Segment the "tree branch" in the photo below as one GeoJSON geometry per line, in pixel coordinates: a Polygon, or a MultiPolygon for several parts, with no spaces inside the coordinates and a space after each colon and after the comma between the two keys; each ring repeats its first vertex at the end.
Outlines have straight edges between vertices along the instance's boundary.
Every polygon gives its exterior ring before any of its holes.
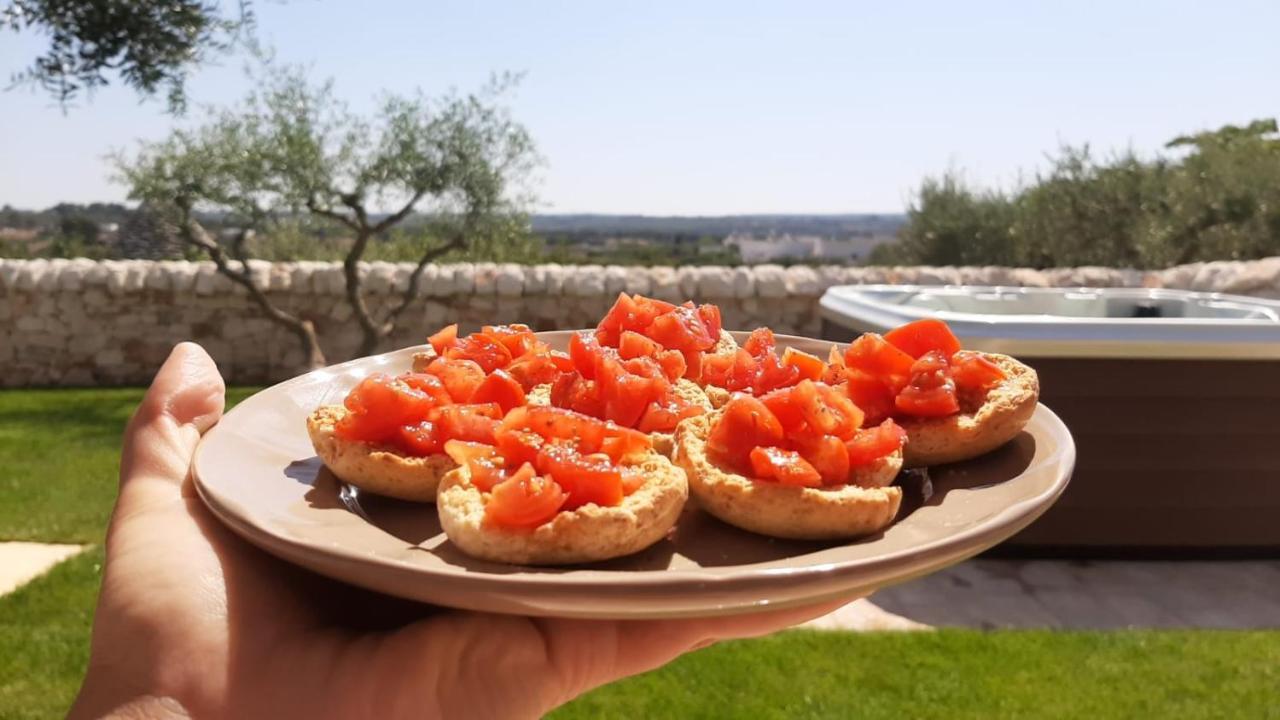
{"type": "Polygon", "coordinates": [[[395,324],[399,317],[412,303],[416,298],[422,275],[427,265],[449,252],[456,249],[461,249],[465,247],[465,236],[461,233],[457,233],[449,242],[430,249],[423,254],[410,277],[408,285],[404,291],[399,303],[388,312],[382,324],[384,334],[389,334],[394,328],[395,324]]]}
{"type": "Polygon", "coordinates": [[[406,218],[425,194],[425,191],[418,191],[400,210],[375,225],[372,230],[373,234],[378,234],[397,224],[406,218]]]}
{"type": "Polygon", "coordinates": [[[314,214],[337,222],[349,228],[358,232],[361,230],[360,226],[353,220],[345,215],[320,206],[313,198],[309,198],[306,202],[307,209],[314,214]]]}

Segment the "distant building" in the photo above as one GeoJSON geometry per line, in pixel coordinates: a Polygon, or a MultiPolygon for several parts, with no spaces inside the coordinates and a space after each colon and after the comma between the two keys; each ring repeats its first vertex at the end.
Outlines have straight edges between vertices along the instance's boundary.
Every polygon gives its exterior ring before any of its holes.
{"type": "Polygon", "coordinates": [[[744,263],[759,263],[782,260],[823,260],[835,262],[854,262],[864,259],[877,246],[895,240],[891,235],[874,235],[834,238],[812,235],[770,234],[764,237],[759,237],[745,233],[734,233],[723,240],[725,246],[736,247],[744,263]]]}

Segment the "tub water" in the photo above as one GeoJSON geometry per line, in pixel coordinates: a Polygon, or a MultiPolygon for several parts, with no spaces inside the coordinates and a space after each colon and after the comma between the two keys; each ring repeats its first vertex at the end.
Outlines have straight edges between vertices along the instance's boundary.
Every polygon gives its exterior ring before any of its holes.
{"type": "Polygon", "coordinates": [[[832,287],[821,300],[824,337],[845,342],[863,332],[880,332],[924,316],[945,319],[968,348],[1015,355],[1039,371],[1043,401],[1061,416],[1077,440],[1078,460],[1072,484],[1060,502],[1009,545],[1076,554],[1124,552],[1198,554],[1205,551],[1250,554],[1280,552],[1280,302],[1228,295],[1147,289],[1069,289],[897,286],[832,287]]]}

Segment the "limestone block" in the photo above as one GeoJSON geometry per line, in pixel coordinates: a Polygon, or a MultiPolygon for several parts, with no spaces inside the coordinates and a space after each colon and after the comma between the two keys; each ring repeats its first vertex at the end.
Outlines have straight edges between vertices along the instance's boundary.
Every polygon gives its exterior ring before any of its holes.
{"type": "Polygon", "coordinates": [[[604,296],[605,289],[603,267],[598,265],[586,265],[564,269],[568,277],[564,286],[565,294],[577,297],[599,297],[604,296]]]}
{"type": "Polygon", "coordinates": [[[699,276],[700,276],[699,268],[695,266],[682,266],[676,269],[676,279],[679,291],[677,301],[680,302],[697,298],[699,276]]]}
{"type": "Polygon", "coordinates": [[[478,295],[496,295],[497,264],[485,262],[483,263],[476,263],[474,266],[474,292],[478,295]]]}
{"type": "Polygon", "coordinates": [[[626,276],[623,291],[631,294],[650,295],[652,287],[652,275],[650,269],[645,267],[633,266],[626,269],[626,276]]]}
{"type": "Polygon", "coordinates": [[[733,269],[726,267],[704,267],[695,269],[697,280],[697,297],[710,300],[735,297],[733,269]]]}
{"type": "Polygon", "coordinates": [[[788,295],[809,296],[821,296],[823,288],[819,282],[817,274],[811,267],[800,265],[785,269],[785,285],[788,295]]]}
{"type": "Polygon", "coordinates": [[[514,263],[505,263],[498,266],[496,273],[495,286],[497,295],[504,297],[518,297],[524,293],[526,269],[514,263]]]}
{"type": "Polygon", "coordinates": [[[176,263],[171,272],[170,279],[171,287],[174,292],[181,293],[187,293],[193,290],[197,274],[199,270],[199,266],[193,263],[185,262],[176,263]]]}
{"type": "Polygon", "coordinates": [[[733,268],[732,275],[732,283],[733,285],[732,296],[736,298],[744,298],[753,297],[756,292],[756,282],[755,275],[749,267],[739,267],[733,268]]]}
{"type": "Polygon", "coordinates": [[[780,266],[771,264],[754,266],[754,271],[757,297],[776,298],[785,297],[788,291],[786,271],[780,266]]]}
{"type": "Polygon", "coordinates": [[[625,289],[627,278],[627,268],[620,266],[613,265],[605,267],[602,274],[603,284],[603,293],[610,298],[615,297],[625,289]]]}
{"type": "Polygon", "coordinates": [[[42,259],[27,261],[19,270],[14,282],[14,288],[27,292],[36,290],[43,276],[48,272],[49,264],[48,260],[42,259]]]}
{"type": "Polygon", "coordinates": [[[650,270],[649,276],[651,285],[650,292],[655,298],[670,302],[680,301],[682,294],[680,288],[680,279],[675,269],[668,267],[655,267],[650,270]]]}
{"type": "Polygon", "coordinates": [[[456,296],[465,295],[469,295],[475,292],[475,271],[473,263],[457,263],[452,266],[452,274],[451,295],[456,296]]]}

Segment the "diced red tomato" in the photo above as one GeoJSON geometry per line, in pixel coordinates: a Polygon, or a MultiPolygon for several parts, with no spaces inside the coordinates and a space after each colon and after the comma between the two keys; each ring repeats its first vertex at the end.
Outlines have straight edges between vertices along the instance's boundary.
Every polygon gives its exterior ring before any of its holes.
{"type": "Polygon", "coordinates": [[[655,397],[660,389],[651,378],[647,378],[623,372],[612,377],[614,381],[605,392],[605,410],[604,414],[607,419],[625,427],[633,427],[638,423],[648,405],[655,397]]]}
{"type": "Polygon", "coordinates": [[[568,497],[556,481],[536,474],[532,466],[525,464],[504,481],[494,486],[485,506],[486,520],[500,527],[522,530],[531,530],[553,519],[565,504],[568,497]]]}
{"type": "Polygon", "coordinates": [[[895,409],[895,392],[880,380],[866,373],[859,371],[849,371],[845,382],[842,386],[847,395],[864,414],[864,424],[875,424],[892,415],[895,409]]]}
{"type": "Polygon", "coordinates": [[[750,451],[756,447],[780,446],[784,439],[784,431],[780,422],[760,400],[743,394],[735,394],[725,406],[723,415],[712,429],[708,441],[708,448],[713,454],[739,468],[748,468],[750,451]]]}
{"type": "Polygon", "coordinates": [[[663,348],[658,343],[637,332],[625,329],[621,334],[620,341],[618,346],[619,354],[623,359],[646,357],[655,357],[663,348]]]}
{"type": "Polygon", "coordinates": [[[601,451],[608,455],[616,464],[626,458],[647,452],[652,448],[652,443],[648,435],[643,432],[611,425],[606,431],[606,435],[601,446],[601,451]]]}
{"type": "Polygon", "coordinates": [[[794,486],[817,487],[822,485],[822,477],[816,469],[797,452],[777,447],[755,447],[750,451],[749,458],[753,475],[758,478],[775,480],[781,484],[794,486]]]}
{"type": "Polygon", "coordinates": [[[523,324],[511,324],[509,325],[487,326],[482,327],[482,333],[496,340],[505,346],[513,358],[518,357],[530,351],[538,342],[536,337],[528,326],[523,324]]]}
{"type": "Polygon", "coordinates": [[[932,388],[919,388],[910,384],[896,396],[895,405],[898,411],[904,414],[917,417],[947,417],[960,411],[953,381],[948,380],[946,384],[932,388]]]}
{"type": "Polygon", "coordinates": [[[348,440],[372,443],[391,442],[397,438],[401,426],[417,423],[427,418],[436,405],[431,396],[387,375],[375,374],[364,379],[345,398],[344,404],[348,412],[336,425],[335,431],[338,436],[348,440]]]}
{"type": "Polygon", "coordinates": [[[769,351],[758,359],[755,376],[750,385],[753,393],[758,395],[769,390],[793,385],[801,379],[800,371],[796,366],[783,364],[775,352],[769,351]]]}
{"type": "Polygon", "coordinates": [[[605,436],[607,425],[600,420],[582,414],[556,407],[525,406],[512,410],[503,420],[503,427],[531,430],[549,441],[567,441],[574,442],[579,450],[585,453],[599,452],[605,436]]]}
{"type": "Polygon", "coordinates": [[[506,479],[502,458],[494,447],[483,443],[471,442],[454,439],[444,443],[444,451],[456,464],[468,467],[471,483],[483,492],[488,492],[497,484],[506,479]]]}
{"type": "Polygon", "coordinates": [[[513,408],[524,404],[526,398],[524,388],[508,373],[501,369],[497,369],[487,376],[471,396],[470,401],[474,403],[496,403],[504,413],[513,408]]]}
{"type": "Polygon", "coordinates": [[[638,430],[644,433],[661,432],[671,432],[682,419],[702,414],[704,409],[698,406],[684,403],[675,397],[671,396],[659,401],[655,401],[650,403],[636,426],[638,430]]]}
{"type": "Polygon", "coordinates": [[[697,307],[697,315],[702,322],[713,342],[718,342],[722,331],[722,327],[721,312],[718,306],[711,304],[704,304],[697,307]]]}
{"type": "Polygon", "coordinates": [[[919,358],[929,352],[938,351],[948,358],[961,349],[960,343],[945,322],[934,318],[925,318],[898,327],[885,334],[884,339],[914,358],[919,358]]]}
{"type": "Polygon", "coordinates": [[[662,370],[668,381],[673,382],[685,376],[688,368],[688,365],[684,355],[680,351],[674,350],[666,350],[658,353],[657,360],[662,370]]]}
{"type": "Polygon", "coordinates": [[[759,398],[779,421],[784,430],[789,433],[803,426],[805,421],[805,415],[797,401],[793,388],[784,388],[767,393],[759,398]]]}
{"type": "Polygon", "coordinates": [[[434,375],[423,373],[407,373],[399,377],[400,381],[409,387],[427,394],[436,404],[443,404],[454,402],[454,400],[440,379],[434,375]]]}
{"type": "Polygon", "coordinates": [[[419,423],[400,426],[398,430],[399,435],[397,444],[406,454],[417,457],[424,457],[439,453],[442,449],[442,444],[434,423],[425,420],[419,423]]]}
{"type": "Polygon", "coordinates": [[[563,372],[570,372],[575,369],[572,358],[565,352],[553,350],[549,352],[548,356],[551,362],[558,371],[563,372]]]}
{"type": "Polygon", "coordinates": [[[843,439],[832,435],[825,435],[815,439],[811,438],[797,444],[801,455],[809,462],[820,475],[824,485],[839,485],[847,482],[850,468],[848,450],[843,439]]]}
{"type": "Polygon", "coordinates": [[[826,369],[826,365],[820,358],[788,346],[782,353],[782,365],[787,366],[792,366],[796,368],[801,379],[816,380],[821,380],[826,369]]]}
{"type": "Polygon", "coordinates": [[[850,467],[855,468],[864,466],[901,449],[907,438],[906,432],[891,419],[887,419],[876,426],[860,430],[846,445],[850,467]]]}
{"type": "Polygon", "coordinates": [[[498,422],[494,415],[501,414],[496,405],[447,405],[439,408],[438,431],[444,438],[491,444],[495,441],[494,434],[498,426],[498,422]]]}
{"type": "Polygon", "coordinates": [[[511,362],[513,356],[510,350],[501,342],[486,334],[472,334],[458,340],[456,344],[444,352],[444,357],[455,359],[464,359],[473,361],[480,366],[484,373],[489,373],[498,368],[504,367],[511,362]]]}
{"type": "Polygon", "coordinates": [[[705,351],[713,347],[718,339],[711,336],[696,310],[682,306],[673,308],[670,312],[656,316],[643,333],[668,349],[705,351]]]}
{"type": "Polygon", "coordinates": [[[836,429],[831,433],[845,440],[852,436],[856,430],[862,426],[865,419],[865,413],[841,390],[822,383],[815,383],[819,398],[824,404],[837,414],[839,418],[836,429]]]}
{"type": "Polygon", "coordinates": [[[859,370],[881,380],[896,390],[906,383],[910,375],[914,358],[886,341],[879,335],[872,333],[865,333],[849,345],[844,357],[846,366],[851,369],[859,370]]]}
{"type": "Polygon", "coordinates": [[[544,446],[537,457],[536,468],[541,474],[549,476],[564,489],[568,496],[563,509],[572,510],[592,502],[605,507],[617,505],[624,496],[621,471],[605,454],[582,454],[567,444],[552,443],[544,446]]]}
{"type": "Polygon", "coordinates": [[[485,372],[482,367],[472,360],[452,358],[437,358],[428,365],[425,372],[439,377],[448,393],[454,402],[461,403],[469,402],[473,394],[484,380],[485,372]]]}
{"type": "Polygon", "coordinates": [[[834,386],[838,385],[844,381],[846,370],[844,362],[843,354],[836,345],[832,345],[829,351],[827,363],[822,377],[822,381],[830,385],[834,386]]]}
{"type": "Polygon", "coordinates": [[[964,390],[984,391],[1004,380],[1006,375],[999,367],[979,353],[971,351],[962,350],[953,354],[950,361],[952,376],[958,388],[964,390]]]}
{"type": "Polygon", "coordinates": [[[543,438],[531,430],[508,428],[501,425],[495,432],[495,442],[497,450],[506,461],[507,466],[517,466],[526,462],[532,463],[536,461],[537,455],[544,443],[543,438]]]}
{"type": "Polygon", "coordinates": [[[554,381],[562,372],[548,355],[528,354],[512,361],[505,369],[526,392],[539,385],[548,384],[554,381]]]}
{"type": "Polygon", "coordinates": [[[445,327],[428,338],[428,342],[437,353],[441,355],[449,348],[456,344],[458,332],[458,324],[453,324],[445,327]]]}
{"type": "Polygon", "coordinates": [[[596,366],[603,353],[600,345],[595,336],[590,333],[581,332],[571,335],[569,345],[569,354],[576,370],[586,379],[590,380],[594,379],[596,366]]]}
{"type": "Polygon", "coordinates": [[[757,358],[765,354],[774,350],[776,346],[776,340],[774,334],[770,328],[762,327],[752,331],[742,347],[745,350],[752,356],[757,358]]]}

